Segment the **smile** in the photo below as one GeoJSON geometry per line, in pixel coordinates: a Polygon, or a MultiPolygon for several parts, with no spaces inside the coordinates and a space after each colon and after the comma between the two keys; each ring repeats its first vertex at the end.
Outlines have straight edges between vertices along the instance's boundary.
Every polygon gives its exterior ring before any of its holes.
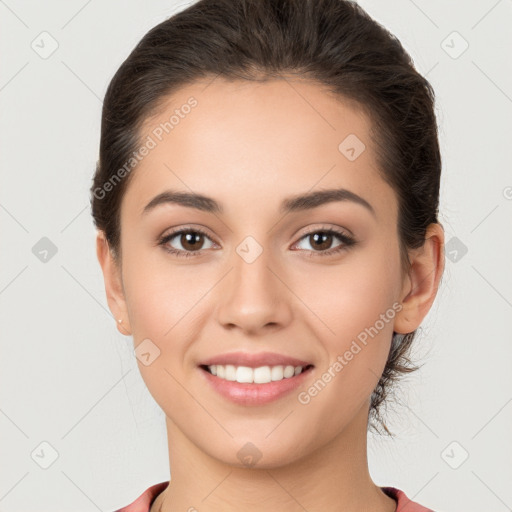
{"type": "Polygon", "coordinates": [[[261,406],[288,396],[306,381],[312,373],[314,366],[310,364],[302,366],[282,365],[271,366],[267,365],[255,367],[228,365],[203,365],[199,366],[201,373],[213,391],[224,399],[241,406],[261,406]]]}
{"type": "Polygon", "coordinates": [[[271,382],[275,382],[290,378],[300,374],[312,365],[300,366],[284,365],[268,366],[262,366],[255,368],[244,366],[237,366],[236,365],[214,365],[206,366],[207,371],[221,379],[229,381],[235,381],[239,383],[260,384],[266,384],[271,382]]]}

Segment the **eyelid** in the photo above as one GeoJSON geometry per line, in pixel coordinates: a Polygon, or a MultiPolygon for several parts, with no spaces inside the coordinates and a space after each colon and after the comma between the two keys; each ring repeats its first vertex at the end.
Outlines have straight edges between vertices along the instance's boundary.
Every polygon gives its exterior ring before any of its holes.
{"type": "Polygon", "coordinates": [[[303,232],[300,238],[302,238],[307,235],[321,231],[333,231],[337,233],[345,235],[345,236],[354,238],[354,234],[347,228],[341,227],[334,224],[321,224],[320,227],[316,226],[309,228],[305,228],[308,230],[305,232],[303,232]]]}
{"type": "Polygon", "coordinates": [[[189,225],[174,227],[176,228],[169,228],[164,231],[158,238],[160,240],[167,237],[179,234],[183,232],[197,232],[202,234],[206,236],[216,243],[213,236],[211,235],[209,230],[201,225],[189,224],[189,225]]]}

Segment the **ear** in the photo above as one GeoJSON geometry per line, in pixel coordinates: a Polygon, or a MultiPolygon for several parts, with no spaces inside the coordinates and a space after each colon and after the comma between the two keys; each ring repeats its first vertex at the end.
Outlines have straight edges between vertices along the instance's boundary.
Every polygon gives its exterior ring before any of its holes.
{"type": "Polygon", "coordinates": [[[104,279],[106,295],[109,308],[113,315],[119,332],[124,335],[131,335],[131,331],[122,282],[121,269],[117,260],[116,260],[103,231],[99,230],[97,234],[96,243],[96,251],[98,260],[102,269],[104,279]]]}
{"type": "Polygon", "coordinates": [[[427,227],[424,246],[409,252],[409,256],[411,264],[401,292],[403,310],[402,308],[395,317],[394,331],[401,334],[407,334],[417,329],[428,312],[436,296],[445,265],[444,250],[444,229],[440,223],[432,223],[427,227]]]}

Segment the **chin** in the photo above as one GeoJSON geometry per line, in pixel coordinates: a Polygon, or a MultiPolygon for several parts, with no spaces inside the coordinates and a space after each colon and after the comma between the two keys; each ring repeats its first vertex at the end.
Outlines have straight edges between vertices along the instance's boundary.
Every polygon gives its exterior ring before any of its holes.
{"type": "Polygon", "coordinates": [[[212,457],[225,464],[243,469],[273,469],[288,465],[298,460],[304,455],[303,450],[298,451],[297,446],[304,447],[304,443],[299,441],[292,441],[289,437],[285,443],[278,437],[271,441],[262,436],[261,439],[256,435],[251,437],[246,434],[242,440],[238,441],[230,440],[227,446],[225,445],[217,450],[211,450],[211,445],[206,452],[212,457]]]}

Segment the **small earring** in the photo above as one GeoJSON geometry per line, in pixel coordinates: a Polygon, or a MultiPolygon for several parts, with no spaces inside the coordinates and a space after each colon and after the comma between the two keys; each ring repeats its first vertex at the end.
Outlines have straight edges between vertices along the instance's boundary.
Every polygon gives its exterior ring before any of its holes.
{"type": "Polygon", "coordinates": [[[121,323],[122,321],[122,319],[118,319],[118,323],[121,323]]]}

